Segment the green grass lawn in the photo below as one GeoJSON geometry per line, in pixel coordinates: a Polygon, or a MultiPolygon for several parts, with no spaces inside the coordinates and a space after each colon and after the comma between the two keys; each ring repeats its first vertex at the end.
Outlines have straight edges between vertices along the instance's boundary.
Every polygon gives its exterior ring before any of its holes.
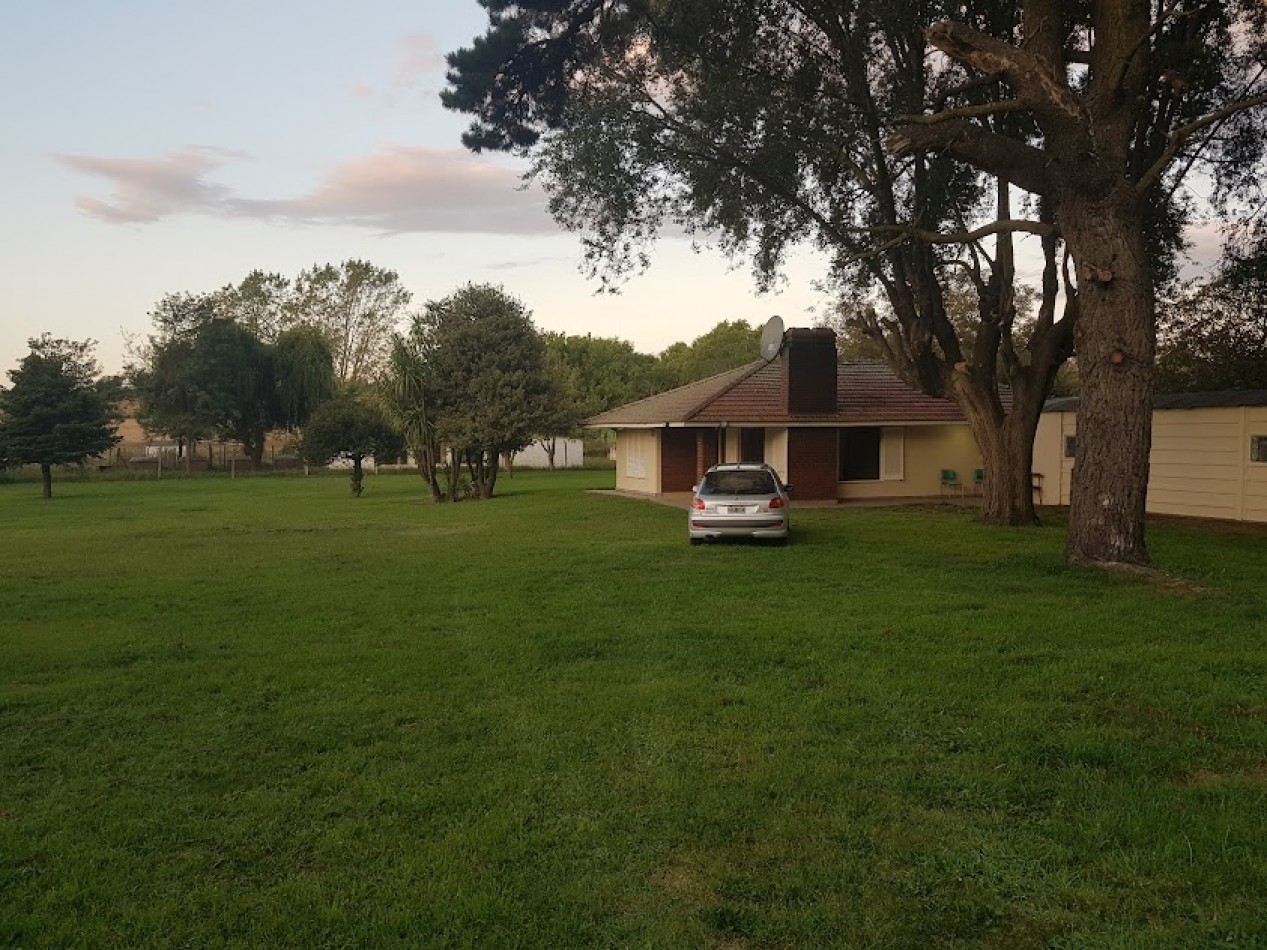
{"type": "Polygon", "coordinates": [[[582,491],[611,483],[611,472],[519,473],[493,502],[430,506],[414,476],[371,477],[359,502],[341,478],[253,478],[57,484],[50,504],[29,484],[0,484],[0,944],[27,946],[886,946],[1267,946],[1267,532],[1156,525],[1150,535],[1156,565],[1189,583],[1165,585],[1064,566],[1061,524],[1027,532],[982,527],[960,509],[797,511],[790,547],[687,546],[683,511],[582,491]]]}

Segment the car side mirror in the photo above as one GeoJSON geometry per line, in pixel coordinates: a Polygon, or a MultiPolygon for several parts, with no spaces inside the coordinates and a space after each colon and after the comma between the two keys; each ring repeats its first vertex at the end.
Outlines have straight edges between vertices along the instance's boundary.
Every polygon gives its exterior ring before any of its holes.
{"type": "Polygon", "coordinates": [[[789,484],[785,484],[784,487],[785,492],[789,494],[793,493],[793,486],[789,484]]]}
{"type": "Polygon", "coordinates": [[[692,493],[697,493],[699,488],[699,485],[693,485],[691,489],[692,493]]]}

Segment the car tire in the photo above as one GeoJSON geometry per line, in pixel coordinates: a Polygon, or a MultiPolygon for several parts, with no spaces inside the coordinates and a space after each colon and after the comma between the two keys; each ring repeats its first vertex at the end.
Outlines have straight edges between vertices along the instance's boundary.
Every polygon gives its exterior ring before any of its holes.
{"type": "Polygon", "coordinates": [[[698,546],[704,543],[704,538],[698,538],[692,537],[688,539],[692,546],[698,546]]]}

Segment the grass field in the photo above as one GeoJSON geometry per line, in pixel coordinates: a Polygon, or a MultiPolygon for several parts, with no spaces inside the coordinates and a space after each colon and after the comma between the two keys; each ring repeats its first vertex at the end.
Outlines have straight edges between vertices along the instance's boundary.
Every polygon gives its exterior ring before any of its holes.
{"type": "Polygon", "coordinates": [[[1184,582],[1167,585],[1065,567],[1060,524],[1029,532],[983,528],[958,509],[798,511],[790,547],[687,546],[683,512],[581,490],[610,483],[610,471],[515,476],[493,502],[430,506],[412,476],[372,477],[358,502],[340,477],[58,484],[51,504],[31,484],[0,484],[0,944],[24,946],[822,946],[1267,946],[1267,532],[1165,524],[1150,533],[1156,564],[1184,582]]]}

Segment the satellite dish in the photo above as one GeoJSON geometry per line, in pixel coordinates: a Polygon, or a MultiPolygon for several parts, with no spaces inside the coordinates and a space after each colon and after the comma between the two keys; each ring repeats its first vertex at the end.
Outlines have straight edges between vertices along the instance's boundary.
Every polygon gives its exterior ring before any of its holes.
{"type": "Polygon", "coordinates": [[[784,325],[782,319],[776,315],[768,320],[763,329],[760,340],[760,351],[762,358],[768,361],[773,360],[779,353],[782,347],[784,332],[784,325]]]}

